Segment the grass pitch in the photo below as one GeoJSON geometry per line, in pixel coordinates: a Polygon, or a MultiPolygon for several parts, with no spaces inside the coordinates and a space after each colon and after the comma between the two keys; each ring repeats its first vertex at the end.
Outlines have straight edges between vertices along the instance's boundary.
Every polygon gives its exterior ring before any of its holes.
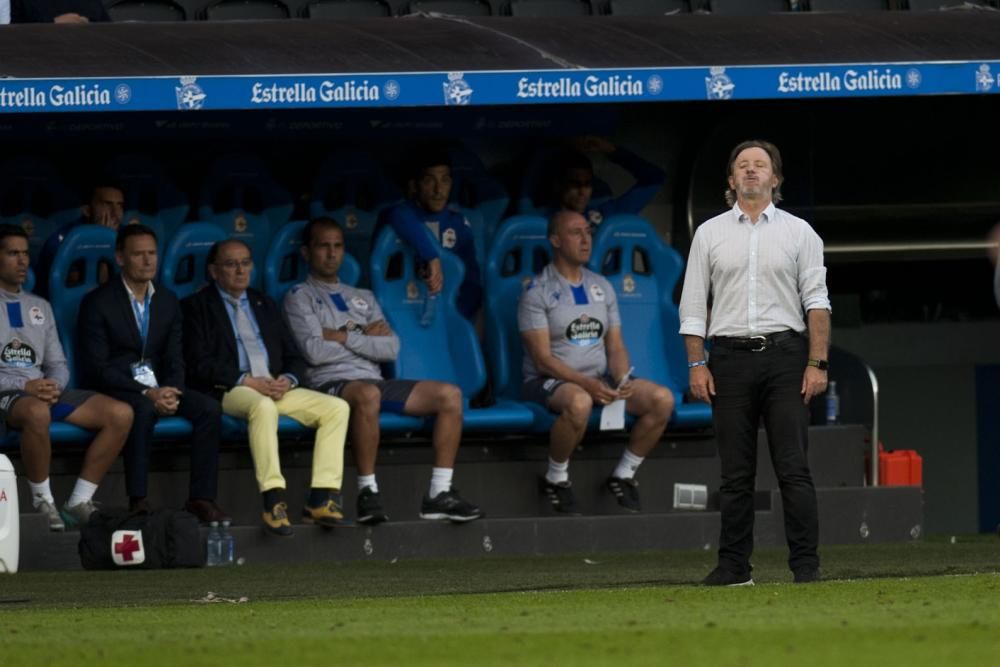
{"type": "Polygon", "coordinates": [[[0,659],[4,665],[98,665],[527,664],[641,664],[783,665],[906,664],[939,666],[997,664],[1000,644],[1000,539],[985,538],[888,546],[834,547],[823,550],[826,583],[792,586],[780,550],[755,555],[756,588],[710,589],[692,585],[713,566],[714,553],[690,552],[418,562],[360,562],[182,571],[82,573],[25,573],[0,578],[0,659]],[[247,603],[202,602],[209,591],[230,599],[249,598],[247,603]]]}

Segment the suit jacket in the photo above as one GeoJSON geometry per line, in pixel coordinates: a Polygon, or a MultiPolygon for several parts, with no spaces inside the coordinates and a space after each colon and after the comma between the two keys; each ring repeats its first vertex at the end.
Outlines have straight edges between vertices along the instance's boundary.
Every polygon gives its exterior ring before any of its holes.
{"type": "MultiPolygon", "coordinates": [[[[235,387],[241,375],[236,336],[225,304],[216,286],[211,284],[181,301],[184,317],[184,352],[188,370],[187,377],[189,386],[219,396],[235,387]]],[[[246,293],[267,352],[269,369],[273,377],[290,372],[301,382],[305,371],[304,362],[275,302],[270,297],[251,287],[246,293]]]]}
{"type": "Polygon", "coordinates": [[[83,386],[104,392],[140,392],[147,388],[133,378],[131,365],[143,358],[150,361],[160,386],[184,387],[185,371],[182,350],[182,315],[178,300],[170,290],[157,284],[150,305],[150,318],[147,341],[144,349],[129,296],[120,276],[116,275],[103,285],[90,292],[82,300],[78,317],[77,346],[77,363],[83,386]]]}

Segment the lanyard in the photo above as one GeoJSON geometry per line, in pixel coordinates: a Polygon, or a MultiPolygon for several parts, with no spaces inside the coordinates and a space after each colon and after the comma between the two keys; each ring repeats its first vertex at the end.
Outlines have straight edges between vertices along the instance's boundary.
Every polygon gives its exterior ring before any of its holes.
{"type": "Polygon", "coordinates": [[[142,342],[142,350],[140,358],[144,360],[144,353],[148,336],[149,323],[150,319],[150,309],[151,295],[149,287],[147,286],[146,294],[144,300],[144,305],[141,313],[138,305],[138,301],[132,296],[130,296],[130,301],[139,327],[139,331],[142,342]]]}

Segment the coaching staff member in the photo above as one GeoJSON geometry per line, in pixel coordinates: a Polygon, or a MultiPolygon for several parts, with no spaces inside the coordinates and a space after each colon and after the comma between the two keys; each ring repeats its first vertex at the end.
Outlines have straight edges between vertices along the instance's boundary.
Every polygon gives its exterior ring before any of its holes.
{"type": "Polygon", "coordinates": [[[826,389],[830,324],[830,307],[825,280],[822,240],[806,222],[774,206],[781,199],[782,165],[779,150],[771,143],[755,140],[736,145],[729,158],[727,202],[733,208],[699,226],[692,242],[680,306],[680,333],[685,337],[692,395],[713,404],[713,419],[721,462],[721,531],[717,568],[702,582],[707,585],[752,585],[750,558],[753,546],[754,499],[758,423],[763,417],[775,472],[781,489],[790,567],[798,584],[819,580],[817,501],[807,458],[808,402],[826,389]],[[712,346],[711,361],[706,362],[704,346],[706,331],[712,346]]]}

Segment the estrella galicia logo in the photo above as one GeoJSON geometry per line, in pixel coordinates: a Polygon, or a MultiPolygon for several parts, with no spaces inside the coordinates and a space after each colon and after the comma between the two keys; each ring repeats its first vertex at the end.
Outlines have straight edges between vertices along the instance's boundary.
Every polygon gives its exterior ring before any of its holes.
{"type": "Polygon", "coordinates": [[[647,91],[652,95],[658,95],[663,89],[663,80],[659,75],[653,74],[647,80],[647,91]]]}
{"type": "Polygon", "coordinates": [[[119,104],[124,105],[129,103],[132,97],[132,91],[129,85],[121,83],[115,88],[114,97],[115,101],[119,104]]]}
{"type": "Polygon", "coordinates": [[[725,74],[725,67],[713,67],[709,69],[710,76],[705,78],[706,90],[708,99],[715,100],[727,100],[732,98],[735,86],[729,76],[725,74]]]}
{"type": "Polygon", "coordinates": [[[471,96],[474,91],[468,83],[463,78],[463,73],[456,72],[448,73],[448,82],[443,84],[445,104],[449,106],[456,105],[468,105],[471,100],[471,96]]]}
{"type": "Polygon", "coordinates": [[[604,324],[598,319],[589,317],[587,314],[582,314],[580,317],[572,321],[567,327],[565,333],[566,338],[571,344],[584,347],[599,343],[603,337],[604,331],[604,324]]]}
{"type": "Polygon", "coordinates": [[[990,68],[988,64],[981,64],[975,76],[975,90],[978,92],[988,92],[992,89],[994,82],[990,68]]]}
{"type": "Polygon", "coordinates": [[[177,101],[178,109],[183,110],[194,110],[201,109],[207,96],[203,90],[196,82],[196,77],[181,77],[180,80],[181,87],[175,89],[177,101]]]}
{"type": "Polygon", "coordinates": [[[916,89],[919,88],[922,82],[922,76],[919,70],[914,68],[912,68],[907,71],[905,80],[908,87],[912,89],[916,89]]]}
{"type": "Polygon", "coordinates": [[[394,100],[398,98],[401,91],[400,84],[395,80],[387,80],[383,86],[383,93],[386,99],[390,100],[394,100]]]}

